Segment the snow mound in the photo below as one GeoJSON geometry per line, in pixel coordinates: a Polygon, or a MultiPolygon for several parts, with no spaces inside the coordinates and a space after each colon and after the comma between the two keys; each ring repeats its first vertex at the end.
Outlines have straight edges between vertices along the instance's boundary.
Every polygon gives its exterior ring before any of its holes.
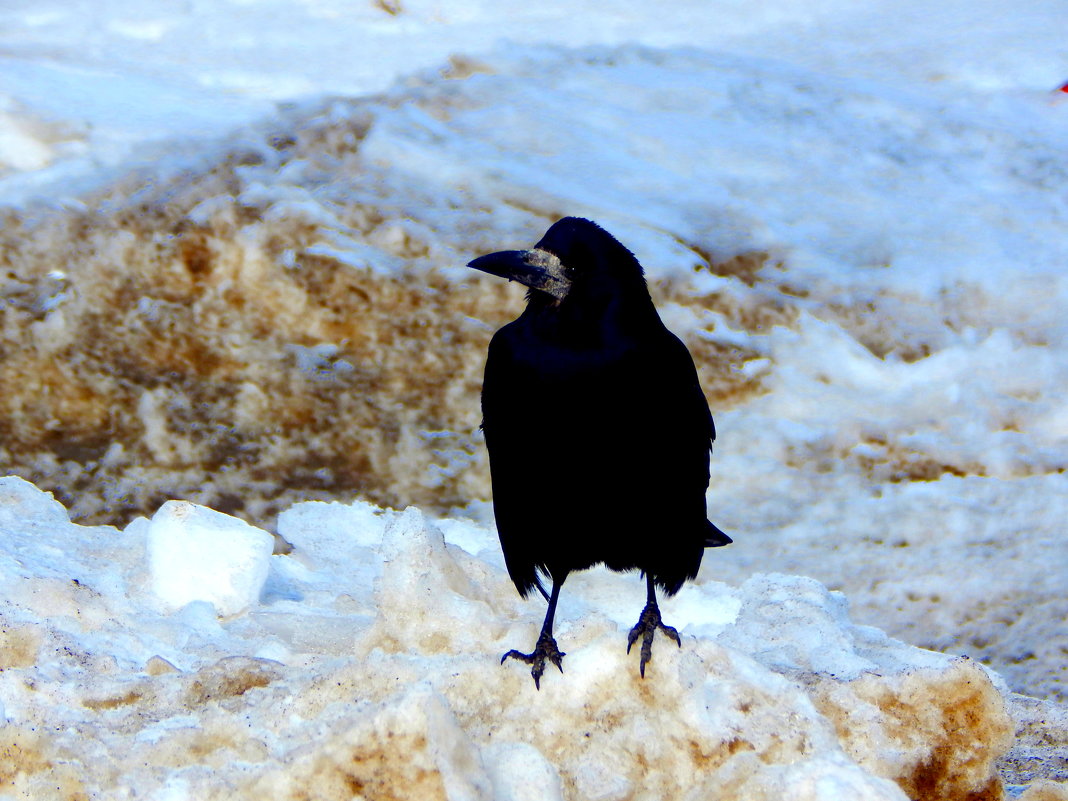
{"type": "MultiPolygon", "coordinates": [[[[123,530],[72,525],[59,504],[24,480],[0,478],[0,692],[7,722],[0,728],[4,783],[19,797],[112,797],[133,786],[147,798],[218,798],[625,799],[629,798],[812,799],[997,798],[1002,793],[994,762],[1010,748],[1013,730],[998,678],[974,661],[921,651],[850,621],[845,597],[808,578],[758,574],[736,587],[713,581],[691,586],[662,605],[666,619],[680,627],[682,648],[659,638],[644,681],[624,643],[644,598],[638,578],[594,569],[567,582],[558,612],[557,638],[566,653],[564,673],[548,672],[537,692],[524,665],[498,662],[505,649],[533,644],[543,604],[519,600],[483,525],[458,519],[434,521],[415,508],[397,514],[365,504],[302,503],[282,515],[294,551],[269,557],[266,535],[214,511],[169,501],[150,521],[139,519],[123,530]],[[236,539],[270,566],[262,593],[244,594],[240,610],[218,618],[203,595],[174,614],[160,611],[157,594],[168,581],[188,585],[194,546],[215,569],[236,539]],[[160,560],[158,539],[187,553],[160,560]]],[[[209,577],[206,591],[226,583],[209,577]]]]}

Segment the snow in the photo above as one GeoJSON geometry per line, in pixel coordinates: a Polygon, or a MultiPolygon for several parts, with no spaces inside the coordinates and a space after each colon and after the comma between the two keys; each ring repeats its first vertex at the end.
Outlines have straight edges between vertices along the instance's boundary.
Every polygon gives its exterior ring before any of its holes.
{"type": "MultiPolygon", "coordinates": [[[[231,0],[166,4],[42,0],[0,8],[0,421],[2,466],[56,492],[63,504],[18,478],[0,482],[0,746],[17,764],[0,778],[17,797],[196,797],[375,797],[396,786],[426,798],[997,798],[992,764],[1020,728],[1008,782],[1063,776],[1066,619],[1068,414],[1065,410],[1068,194],[1063,6],[1058,0],[841,3],[613,3],[231,0]],[[645,683],[622,644],[643,600],[639,579],[598,569],[568,578],[557,620],[566,673],[546,672],[539,694],[520,663],[496,664],[504,651],[532,645],[544,607],[520,600],[507,579],[492,523],[477,398],[486,339],[519,308],[520,294],[472,275],[461,265],[485,251],[531,246],[557,216],[591,216],[638,254],[666,322],[693,350],[719,429],[708,510],[736,544],[708,553],[699,578],[661,606],[684,647],[658,639],[645,683]],[[271,529],[294,549],[273,555],[271,529]]],[[[1058,792],[1035,782],[1025,797],[1058,792]]]]}
{"type": "Polygon", "coordinates": [[[452,55],[463,54],[453,72],[467,70],[470,56],[525,43],[554,43],[570,47],[641,42],[659,48],[691,47],[757,56],[772,72],[793,65],[824,74],[861,77],[898,88],[922,85],[939,100],[963,106],[976,102],[1016,114],[1036,104],[1019,102],[1020,91],[1036,96],[1063,84],[1063,53],[1056,23],[1060,9],[1055,0],[1014,8],[1010,21],[1000,2],[899,3],[860,7],[850,3],[764,4],[678,2],[669,13],[633,0],[607,8],[591,2],[544,7],[516,1],[451,4],[420,2],[355,4],[333,0],[301,3],[267,0],[159,6],[149,10],[122,0],[101,4],[67,0],[48,0],[39,4],[11,3],[0,14],[4,69],[0,71],[0,98],[20,110],[0,129],[13,147],[2,161],[21,170],[4,180],[5,195],[28,197],[37,192],[72,191],[91,182],[95,171],[137,159],[155,160],[194,138],[203,142],[268,113],[277,102],[318,95],[363,95],[386,90],[396,79],[426,69],[441,70],[452,55]]]}
{"type": "Polygon", "coordinates": [[[257,602],[268,574],[268,561],[273,549],[273,539],[269,534],[238,519],[183,501],[168,501],[160,507],[149,523],[147,548],[152,590],[165,606],[176,609],[197,601],[211,603],[219,616],[239,615],[257,602]]]}
{"type": "Polygon", "coordinates": [[[187,503],[167,502],[150,522],[139,518],[123,530],[73,525],[55,501],[20,478],[0,478],[0,536],[4,544],[0,690],[7,718],[0,734],[14,744],[13,790],[30,797],[59,782],[67,793],[113,794],[119,786],[153,798],[180,792],[207,798],[225,788],[230,797],[350,797],[354,785],[372,796],[402,786],[432,798],[628,797],[640,792],[675,794],[730,786],[739,798],[835,799],[856,793],[865,798],[900,799],[935,752],[946,755],[932,778],[950,796],[981,791],[993,781],[992,765],[1012,736],[999,679],[973,662],[917,649],[849,620],[846,599],[808,578],[757,574],[739,586],[701,582],[664,604],[665,615],[679,626],[683,645],[659,640],[645,680],[637,676],[636,654],[626,654],[626,633],[644,598],[639,578],[596,572],[568,585],[558,616],[557,637],[568,651],[564,674],[547,675],[537,691],[524,665],[500,666],[498,654],[535,636],[541,610],[517,598],[497,551],[469,552],[451,540],[484,543],[490,534],[472,521],[442,520],[449,537],[418,509],[390,513],[367,504],[303,503],[286,512],[284,528],[295,544],[292,553],[270,556],[267,589],[238,599],[247,609],[226,608],[230,576],[221,578],[232,540],[254,542],[259,560],[270,537],[240,521],[187,503]],[[164,577],[188,589],[191,562],[204,577],[180,608],[157,603],[164,577]],[[159,538],[174,549],[167,564],[159,564],[159,538]],[[216,549],[203,550],[197,536],[215,536],[216,549]],[[917,716],[901,734],[901,715],[917,716]],[[685,609],[707,610],[695,620],[685,609]]]}

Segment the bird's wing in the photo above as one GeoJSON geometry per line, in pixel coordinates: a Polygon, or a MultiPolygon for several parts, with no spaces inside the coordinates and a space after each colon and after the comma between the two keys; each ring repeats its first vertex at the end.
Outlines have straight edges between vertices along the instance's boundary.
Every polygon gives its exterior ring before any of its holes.
{"type": "Polygon", "coordinates": [[[683,342],[664,328],[663,335],[650,339],[649,347],[642,354],[643,363],[630,371],[643,377],[643,385],[634,389],[642,408],[642,421],[630,427],[628,435],[636,469],[634,483],[623,477],[623,490],[630,496],[644,498],[644,503],[634,516],[636,524],[647,526],[653,534],[643,557],[645,568],[658,584],[669,593],[677,592],[683,581],[696,575],[704,548],[714,544],[725,544],[725,536],[707,521],[705,496],[709,482],[711,445],[715,437],[715,427],[692,357],[683,342]]]}
{"type": "Polygon", "coordinates": [[[708,484],[710,451],[716,436],[714,421],[699,382],[697,371],[690,353],[678,337],[665,329],[663,335],[657,338],[646,356],[648,367],[634,371],[648,377],[639,393],[650,417],[659,423],[650,429],[655,431],[658,445],[648,444],[648,448],[674,467],[677,478],[688,485],[698,487],[702,495],[708,484]]]}
{"type": "Polygon", "coordinates": [[[496,524],[509,575],[523,597],[537,587],[545,593],[537,574],[538,560],[535,551],[538,533],[528,512],[532,505],[547,502],[538,496],[539,487],[530,477],[546,470],[548,466],[537,463],[543,453],[536,439],[537,428],[531,421],[537,416],[536,401],[529,385],[529,377],[523,369],[512,340],[518,320],[496,332],[490,344],[482,389],[483,429],[491,464],[492,490],[496,524]]]}

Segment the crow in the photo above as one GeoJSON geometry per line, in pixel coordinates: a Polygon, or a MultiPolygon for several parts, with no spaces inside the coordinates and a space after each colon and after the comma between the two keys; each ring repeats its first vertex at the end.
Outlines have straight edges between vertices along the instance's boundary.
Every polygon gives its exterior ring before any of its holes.
{"type": "Polygon", "coordinates": [[[655,587],[672,596],[699,571],[704,549],[729,544],[731,539],[706,519],[705,497],[715,426],[689,351],[663,324],[649,294],[641,265],[629,250],[593,221],[569,216],[553,224],[533,249],[493,253],[471,261],[467,266],[528,285],[525,311],[495,333],[489,346],[482,392],[483,429],[490,460],[493,507],[508,574],[524,599],[536,588],[549,601],[543,628],[532,653],[510,650],[500,661],[514,658],[530,664],[537,689],[547,661],[562,669],[562,656],[551,631],[561,588],[569,573],[602,564],[615,571],[641,571],[647,581],[647,604],[629,634],[627,652],[642,637],[640,672],[643,679],[657,629],[682,646],[677,630],[661,622],[655,587]],[[546,592],[540,576],[551,579],[551,592],[546,592]]]}

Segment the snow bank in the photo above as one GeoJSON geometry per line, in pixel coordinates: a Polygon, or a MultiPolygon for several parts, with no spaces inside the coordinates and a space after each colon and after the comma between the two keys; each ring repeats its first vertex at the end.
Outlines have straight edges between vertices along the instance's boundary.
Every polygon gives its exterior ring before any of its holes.
{"type": "MultiPolygon", "coordinates": [[[[159,610],[155,595],[167,565],[150,566],[150,543],[161,523],[138,520],[123,530],[74,526],[54,500],[19,478],[0,479],[1,691],[6,718],[0,742],[8,757],[0,779],[20,797],[117,797],[135,787],[146,798],[236,798],[617,799],[633,798],[810,799],[997,798],[1001,790],[993,762],[1009,748],[1012,726],[997,679],[976,663],[913,648],[850,621],[844,597],[807,578],[760,574],[734,587],[712,581],[690,586],[663,606],[666,619],[681,629],[683,648],[659,640],[644,681],[638,676],[636,654],[626,655],[625,633],[644,601],[639,579],[597,569],[568,580],[558,613],[557,639],[567,652],[563,673],[547,673],[538,692],[524,666],[498,663],[501,652],[533,643],[544,608],[515,594],[489,529],[467,520],[432,521],[413,507],[400,514],[362,504],[298,504],[282,517],[294,551],[271,557],[266,587],[246,611],[219,618],[199,599],[172,613],[159,610]]],[[[189,518],[215,530],[243,531],[244,524],[204,510],[186,509],[189,518]]],[[[166,533],[181,506],[167,505],[158,515],[166,533]]]]}
{"type": "Polygon", "coordinates": [[[855,615],[909,641],[990,661],[1020,691],[1057,699],[1064,690],[1064,591],[1034,553],[1064,559],[1060,506],[1068,449],[1064,396],[1065,215],[1060,123],[1031,98],[1018,116],[964,102],[945,112],[932,98],[867,81],[834,77],[750,55],[627,47],[576,50],[526,48],[488,55],[464,76],[418,75],[383,98],[308,103],[233,138],[225,154],[209,151],[193,170],[129,175],[75,209],[37,217],[12,210],[0,228],[1,349],[0,463],[57,494],[78,521],[118,523],[156,512],[162,497],[181,497],[267,526],[295,500],[351,498],[442,512],[490,497],[478,399],[488,337],[520,308],[522,292],[462,267],[476,253],[532,244],[558,214],[586,212],[638,253],[665,319],[691,348],[720,429],[709,501],[714,520],[738,537],[724,560],[742,575],[776,571],[813,576],[853,598],[855,615]]]}
{"type": "Polygon", "coordinates": [[[313,95],[356,96],[380,92],[413,71],[431,68],[452,79],[488,69],[472,56],[507,40],[578,47],[636,42],[667,48],[699,47],[756,56],[772,64],[794,63],[827,74],[859,76],[884,82],[899,91],[923,91],[946,105],[1019,108],[1019,94],[1041,95],[1064,81],[1060,8],[1054,3],[1032,3],[1008,16],[999,0],[945,0],[934,7],[919,0],[857,4],[837,2],[806,3],[772,0],[759,5],[678,0],[667,15],[657,6],[631,0],[610,6],[593,2],[531,4],[520,0],[465,0],[447,5],[419,0],[353,3],[342,0],[318,0],[312,4],[254,0],[147,8],[131,0],[114,0],[102,6],[67,0],[43,0],[31,6],[0,7],[0,51],[4,52],[0,83],[0,195],[7,198],[59,195],[94,182],[103,168],[134,159],[169,158],[178,150],[203,150],[203,141],[271,111],[273,104],[313,95]],[[5,167],[20,171],[5,177],[5,167]]]}

